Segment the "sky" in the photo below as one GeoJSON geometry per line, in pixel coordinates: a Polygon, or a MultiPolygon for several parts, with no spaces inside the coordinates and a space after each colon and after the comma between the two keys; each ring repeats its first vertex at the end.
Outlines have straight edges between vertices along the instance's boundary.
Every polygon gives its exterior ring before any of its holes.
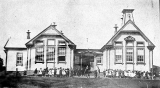
{"type": "Polygon", "coordinates": [[[160,66],[160,41],[160,37],[159,32],[160,34],[159,24],[160,20],[159,15],[159,0],[0,0],[0,43],[1,41],[0,48],[0,54],[3,59],[5,59],[4,46],[8,38],[26,38],[27,36],[26,32],[29,30],[31,31],[31,37],[33,37],[46,28],[52,23],[55,22],[59,31],[63,31],[64,35],[76,44],[78,49],[88,49],[86,48],[95,49],[100,49],[103,45],[107,43],[110,38],[114,35],[114,25],[117,24],[120,29],[122,22],[120,18],[122,17],[122,9],[135,9],[133,13],[135,23],[146,36],[155,44],[154,55],[154,64],[160,66]],[[88,43],[87,41],[88,38],[88,43]]]}

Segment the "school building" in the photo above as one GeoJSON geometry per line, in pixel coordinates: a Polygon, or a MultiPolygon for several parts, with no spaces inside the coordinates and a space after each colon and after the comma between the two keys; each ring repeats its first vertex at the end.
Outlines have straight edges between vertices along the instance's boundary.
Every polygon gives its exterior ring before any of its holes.
{"type": "Polygon", "coordinates": [[[134,21],[133,14],[134,9],[123,9],[122,14],[123,12],[123,23],[122,27],[118,29],[118,28],[115,24],[115,33],[113,37],[108,41],[106,41],[106,44],[100,49],[78,49],[76,48],[76,44],[66,37],[63,33],[56,29],[57,24],[56,26],[54,23],[50,25],[45,29],[34,37],[30,39],[30,31],[27,32],[27,37],[26,39],[22,39],[23,41],[12,38],[8,39],[4,47],[6,55],[6,70],[9,71],[33,71],[37,68],[38,69],[42,68],[43,69],[47,67],[50,68],[58,68],[63,67],[61,68],[78,69],[84,69],[88,65],[91,71],[96,70],[96,66],[99,66],[100,70],[102,71],[106,69],[114,69],[129,70],[150,71],[153,65],[153,51],[155,47],[155,46],[147,37],[136,25],[134,21]]]}

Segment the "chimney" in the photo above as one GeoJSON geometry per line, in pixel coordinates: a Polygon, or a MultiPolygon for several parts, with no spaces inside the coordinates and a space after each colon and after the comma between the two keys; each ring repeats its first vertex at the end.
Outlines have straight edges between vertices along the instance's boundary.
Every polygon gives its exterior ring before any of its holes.
{"type": "Polygon", "coordinates": [[[30,33],[28,29],[27,35],[27,39],[30,39],[30,35],[31,31],[30,33]]]}
{"type": "Polygon", "coordinates": [[[116,23],[114,29],[115,27],[115,33],[114,34],[118,33],[117,32],[117,29],[118,27],[116,23]]]}
{"type": "Polygon", "coordinates": [[[50,24],[55,28],[57,26],[54,21],[53,23],[50,24]]]}

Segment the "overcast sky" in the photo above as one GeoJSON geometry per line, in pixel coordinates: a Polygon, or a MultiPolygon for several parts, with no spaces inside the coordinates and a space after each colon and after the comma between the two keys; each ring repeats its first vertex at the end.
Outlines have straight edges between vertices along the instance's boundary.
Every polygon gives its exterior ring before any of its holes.
{"type": "Polygon", "coordinates": [[[156,46],[154,50],[154,64],[160,66],[160,40],[159,17],[159,4],[158,0],[0,0],[0,43],[1,41],[0,48],[0,54],[2,58],[5,58],[4,50],[4,46],[6,42],[9,37],[14,38],[26,38],[26,34],[27,30],[31,30],[31,37],[33,37],[40,32],[49,26],[52,22],[56,22],[58,30],[62,30],[65,36],[66,36],[76,44],[79,49],[83,48],[88,49],[86,48],[95,49],[99,49],[113,36],[114,32],[114,25],[117,24],[120,29],[121,25],[121,21],[122,13],[121,13],[123,9],[135,9],[133,13],[135,23],[144,33],[156,46]],[[88,37],[88,43],[86,42],[88,37]]]}

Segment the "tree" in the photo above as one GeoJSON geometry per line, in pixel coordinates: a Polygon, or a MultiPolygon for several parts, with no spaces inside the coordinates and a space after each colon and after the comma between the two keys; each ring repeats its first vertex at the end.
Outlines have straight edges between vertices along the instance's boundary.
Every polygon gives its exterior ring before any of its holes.
{"type": "Polygon", "coordinates": [[[0,69],[2,69],[3,65],[3,60],[0,56],[0,69]]]}

